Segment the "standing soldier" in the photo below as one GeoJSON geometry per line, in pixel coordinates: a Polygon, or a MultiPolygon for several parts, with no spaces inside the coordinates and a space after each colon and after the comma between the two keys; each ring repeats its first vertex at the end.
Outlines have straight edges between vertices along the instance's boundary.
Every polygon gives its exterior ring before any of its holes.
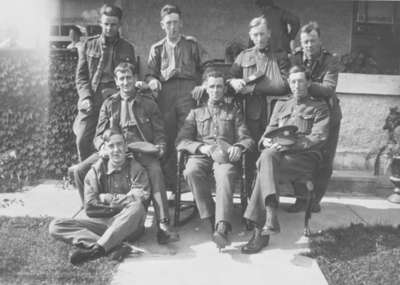
{"type": "Polygon", "coordinates": [[[196,39],[181,34],[181,30],[183,26],[182,18],[182,14],[179,8],[173,5],[165,5],[161,10],[161,26],[165,33],[166,37],[152,46],[149,54],[148,65],[149,72],[146,77],[148,83],[154,94],[159,93],[157,101],[164,120],[167,137],[167,146],[163,166],[166,177],[166,181],[169,187],[175,188],[176,162],[176,158],[175,141],[177,134],[190,110],[195,105],[190,93],[199,81],[201,73],[201,69],[205,54],[196,39]]]}
{"type": "Polygon", "coordinates": [[[136,65],[134,47],[127,41],[119,36],[119,28],[121,24],[122,10],[118,7],[106,3],[101,9],[100,24],[102,28],[102,34],[93,37],[87,40],[79,50],[79,57],[76,75],[76,84],[79,97],[78,106],[78,114],[75,120],[73,129],[75,134],[79,160],[83,161],[95,151],[93,144],[93,140],[100,109],[102,102],[110,95],[116,92],[115,83],[113,73],[115,67],[122,62],[128,62],[136,65]]]}
{"type": "MultiPolygon", "coordinates": [[[[246,95],[245,118],[251,136],[254,141],[258,141],[266,127],[269,114],[267,114],[267,105],[266,96],[285,94],[288,90],[286,79],[289,66],[289,61],[286,52],[273,53],[270,47],[270,37],[271,33],[267,21],[264,17],[257,17],[252,20],[249,25],[249,36],[256,46],[242,51],[236,59],[231,69],[231,74],[234,78],[230,80],[230,84],[236,92],[246,95]]],[[[251,181],[255,161],[258,155],[255,153],[249,153],[247,167],[249,181],[251,181]]]]}
{"type": "MultiPolygon", "coordinates": [[[[322,43],[320,37],[320,28],[316,22],[311,22],[301,27],[300,37],[301,47],[296,49],[291,59],[293,65],[302,65],[310,72],[312,82],[309,91],[312,97],[323,98],[329,105],[331,114],[330,129],[330,134],[323,151],[323,160],[320,168],[316,176],[315,186],[316,196],[315,203],[313,207],[313,212],[319,212],[321,208],[319,204],[326,191],[329,180],[332,174],[333,162],[339,137],[340,123],[342,116],[341,110],[338,99],[335,92],[340,68],[340,63],[339,58],[322,47],[322,43]]],[[[288,211],[293,212],[298,212],[304,208],[305,202],[299,199],[288,211]]]]}

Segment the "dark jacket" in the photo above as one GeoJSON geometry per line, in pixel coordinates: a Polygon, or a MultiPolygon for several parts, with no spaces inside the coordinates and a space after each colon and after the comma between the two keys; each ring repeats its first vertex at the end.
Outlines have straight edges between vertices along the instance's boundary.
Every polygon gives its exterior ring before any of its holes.
{"type": "Polygon", "coordinates": [[[255,47],[244,50],[239,54],[231,68],[230,73],[233,78],[241,78],[246,80],[257,73],[262,72],[267,73],[268,69],[275,65],[276,69],[273,69],[275,77],[271,77],[271,75],[265,76],[253,83],[249,84],[248,88],[251,95],[248,96],[246,114],[247,118],[255,120],[259,120],[266,111],[262,109],[265,108],[265,96],[272,95],[280,95],[287,94],[289,91],[287,81],[288,71],[290,64],[289,60],[285,52],[280,52],[276,53],[268,52],[265,54],[260,53],[255,47]]]}
{"type": "Polygon", "coordinates": [[[329,108],[325,101],[317,99],[308,98],[300,103],[294,98],[287,101],[278,101],[274,109],[269,123],[259,143],[259,147],[261,150],[264,137],[265,139],[265,134],[279,127],[290,125],[294,125],[298,127],[296,144],[291,148],[295,150],[315,150],[320,151],[327,139],[329,134],[329,127],[330,119],[329,108]]]}
{"type": "Polygon", "coordinates": [[[165,38],[153,45],[150,50],[148,61],[148,70],[147,77],[151,78],[152,77],[156,78],[162,82],[168,81],[170,79],[175,78],[195,80],[199,80],[202,70],[202,66],[207,58],[207,54],[203,48],[199,44],[195,38],[182,35],[174,50],[175,52],[175,62],[173,63],[167,52],[167,39],[165,38]],[[170,66],[175,63],[175,68],[171,70],[170,66]]]}
{"type": "MultiPolygon", "coordinates": [[[[76,82],[79,98],[81,100],[88,98],[92,98],[96,92],[101,80],[101,74],[105,64],[102,51],[105,48],[104,39],[101,35],[97,35],[86,40],[79,52],[79,56],[76,74],[76,82]]],[[[133,45],[123,38],[118,37],[116,41],[113,43],[112,66],[111,65],[112,71],[120,62],[129,62],[136,66],[135,50],[133,45]]]]}
{"type": "Polygon", "coordinates": [[[237,145],[242,147],[246,150],[250,149],[254,146],[254,142],[250,137],[249,132],[243,121],[243,117],[239,109],[230,104],[220,102],[214,109],[211,113],[209,106],[205,105],[195,109],[192,109],[186,119],[184,124],[177,137],[177,150],[185,150],[194,155],[202,144],[217,144],[220,140],[230,145],[237,145]]]}
{"type": "Polygon", "coordinates": [[[130,191],[132,187],[138,188],[139,187],[143,190],[144,194],[141,202],[146,204],[150,196],[150,185],[146,170],[135,160],[131,158],[127,158],[127,160],[120,171],[109,173],[107,164],[108,160],[104,159],[100,159],[94,164],[86,175],[84,187],[85,195],[85,208],[86,212],[89,217],[110,217],[120,212],[121,208],[100,201],[100,194],[110,193],[111,194],[126,194],[130,191]],[[113,187],[116,180],[118,181],[118,188],[113,187]]]}
{"type": "Polygon", "coordinates": [[[291,58],[291,64],[303,66],[310,71],[312,83],[309,89],[311,95],[318,98],[322,98],[327,101],[331,109],[331,124],[338,125],[342,117],[339,101],[336,95],[336,89],[338,78],[338,74],[341,69],[340,59],[337,55],[333,54],[323,48],[319,57],[313,62],[311,66],[307,66],[304,62],[304,54],[300,46],[295,51],[291,58]]]}
{"type": "MultiPolygon", "coordinates": [[[[136,121],[143,135],[143,141],[147,141],[156,145],[160,145],[165,147],[166,141],[163,120],[160,112],[151,94],[147,93],[144,91],[137,90],[137,93],[133,100],[133,112],[136,121]]],[[[120,120],[121,98],[120,93],[116,93],[105,100],[100,110],[100,112],[94,140],[95,149],[99,150],[103,143],[102,135],[106,129],[114,126],[116,127],[120,127],[120,120]]]]}

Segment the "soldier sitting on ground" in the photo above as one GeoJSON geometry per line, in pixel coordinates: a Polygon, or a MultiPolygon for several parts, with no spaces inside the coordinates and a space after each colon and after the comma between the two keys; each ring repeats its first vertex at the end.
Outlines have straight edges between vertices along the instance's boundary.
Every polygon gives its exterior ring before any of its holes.
{"type": "Polygon", "coordinates": [[[133,158],[128,158],[126,154],[127,146],[122,133],[116,129],[109,129],[103,133],[104,151],[107,155],[108,159],[99,159],[91,168],[85,178],[85,210],[89,219],[56,219],[49,225],[49,232],[55,238],[71,244],[76,248],[70,258],[70,262],[75,265],[104,256],[118,247],[126,240],[138,238],[144,231],[144,223],[150,195],[150,183],[145,169],[133,158]]]}

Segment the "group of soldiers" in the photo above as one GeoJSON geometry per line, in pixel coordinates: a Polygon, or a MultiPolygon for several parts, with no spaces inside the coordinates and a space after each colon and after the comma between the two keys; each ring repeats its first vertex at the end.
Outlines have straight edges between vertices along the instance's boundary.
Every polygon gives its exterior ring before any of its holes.
{"type": "MultiPolygon", "coordinates": [[[[137,239],[144,231],[144,223],[149,203],[153,204],[157,226],[157,241],[161,244],[178,241],[180,236],[169,224],[170,220],[166,190],[176,188],[176,150],[183,150],[190,154],[184,169],[184,176],[193,194],[200,217],[210,221],[213,240],[219,249],[229,245],[233,221],[233,196],[235,181],[243,154],[248,156],[246,170],[253,181],[252,192],[244,217],[253,224],[253,236],[241,249],[246,254],[259,252],[268,245],[270,235],[281,231],[276,211],[279,203],[279,182],[284,181],[312,181],[317,195],[312,210],[317,212],[331,175],[341,116],[338,100],[335,94],[339,65],[337,58],[322,47],[319,26],[313,21],[300,29],[301,47],[289,52],[300,25],[296,17],[274,5],[272,1],[255,1],[262,8],[263,16],[255,18],[248,25],[251,47],[242,51],[236,58],[228,76],[211,67],[204,69],[206,52],[196,39],[182,34],[182,12],[176,5],[165,5],[161,10],[161,26],[166,36],[150,48],[147,70],[143,81],[138,81],[138,69],[134,47],[119,35],[123,10],[116,6],[105,4],[101,9],[102,34],[86,40],[80,49],[76,77],[76,83],[79,96],[78,114],[74,123],[74,129],[80,163],[74,167],[74,176],[88,219],[56,219],[50,225],[50,233],[56,238],[72,244],[75,248],[70,257],[71,263],[78,264],[98,258],[123,247],[122,242],[137,239]],[[288,101],[278,101],[271,115],[267,113],[266,97],[290,94],[288,101]],[[215,179],[215,202],[208,181],[213,172],[215,179]],[[229,94],[236,98],[245,98],[242,106],[232,103],[229,94]],[[283,18],[286,22],[283,27],[276,27],[283,18]]],[[[305,201],[298,198],[287,210],[293,212],[304,210],[305,201]]]]}

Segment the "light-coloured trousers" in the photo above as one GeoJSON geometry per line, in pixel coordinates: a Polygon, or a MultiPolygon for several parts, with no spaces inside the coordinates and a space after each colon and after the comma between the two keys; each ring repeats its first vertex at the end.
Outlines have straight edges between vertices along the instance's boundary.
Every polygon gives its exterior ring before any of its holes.
{"type": "Polygon", "coordinates": [[[96,243],[103,247],[107,253],[108,252],[115,247],[119,245],[125,240],[133,238],[139,235],[139,233],[143,231],[144,223],[146,215],[146,211],[143,205],[140,201],[135,201],[127,205],[121,212],[114,216],[109,218],[70,219],[56,219],[51,222],[49,226],[49,233],[55,238],[74,245],[89,248],[96,243]]]}

